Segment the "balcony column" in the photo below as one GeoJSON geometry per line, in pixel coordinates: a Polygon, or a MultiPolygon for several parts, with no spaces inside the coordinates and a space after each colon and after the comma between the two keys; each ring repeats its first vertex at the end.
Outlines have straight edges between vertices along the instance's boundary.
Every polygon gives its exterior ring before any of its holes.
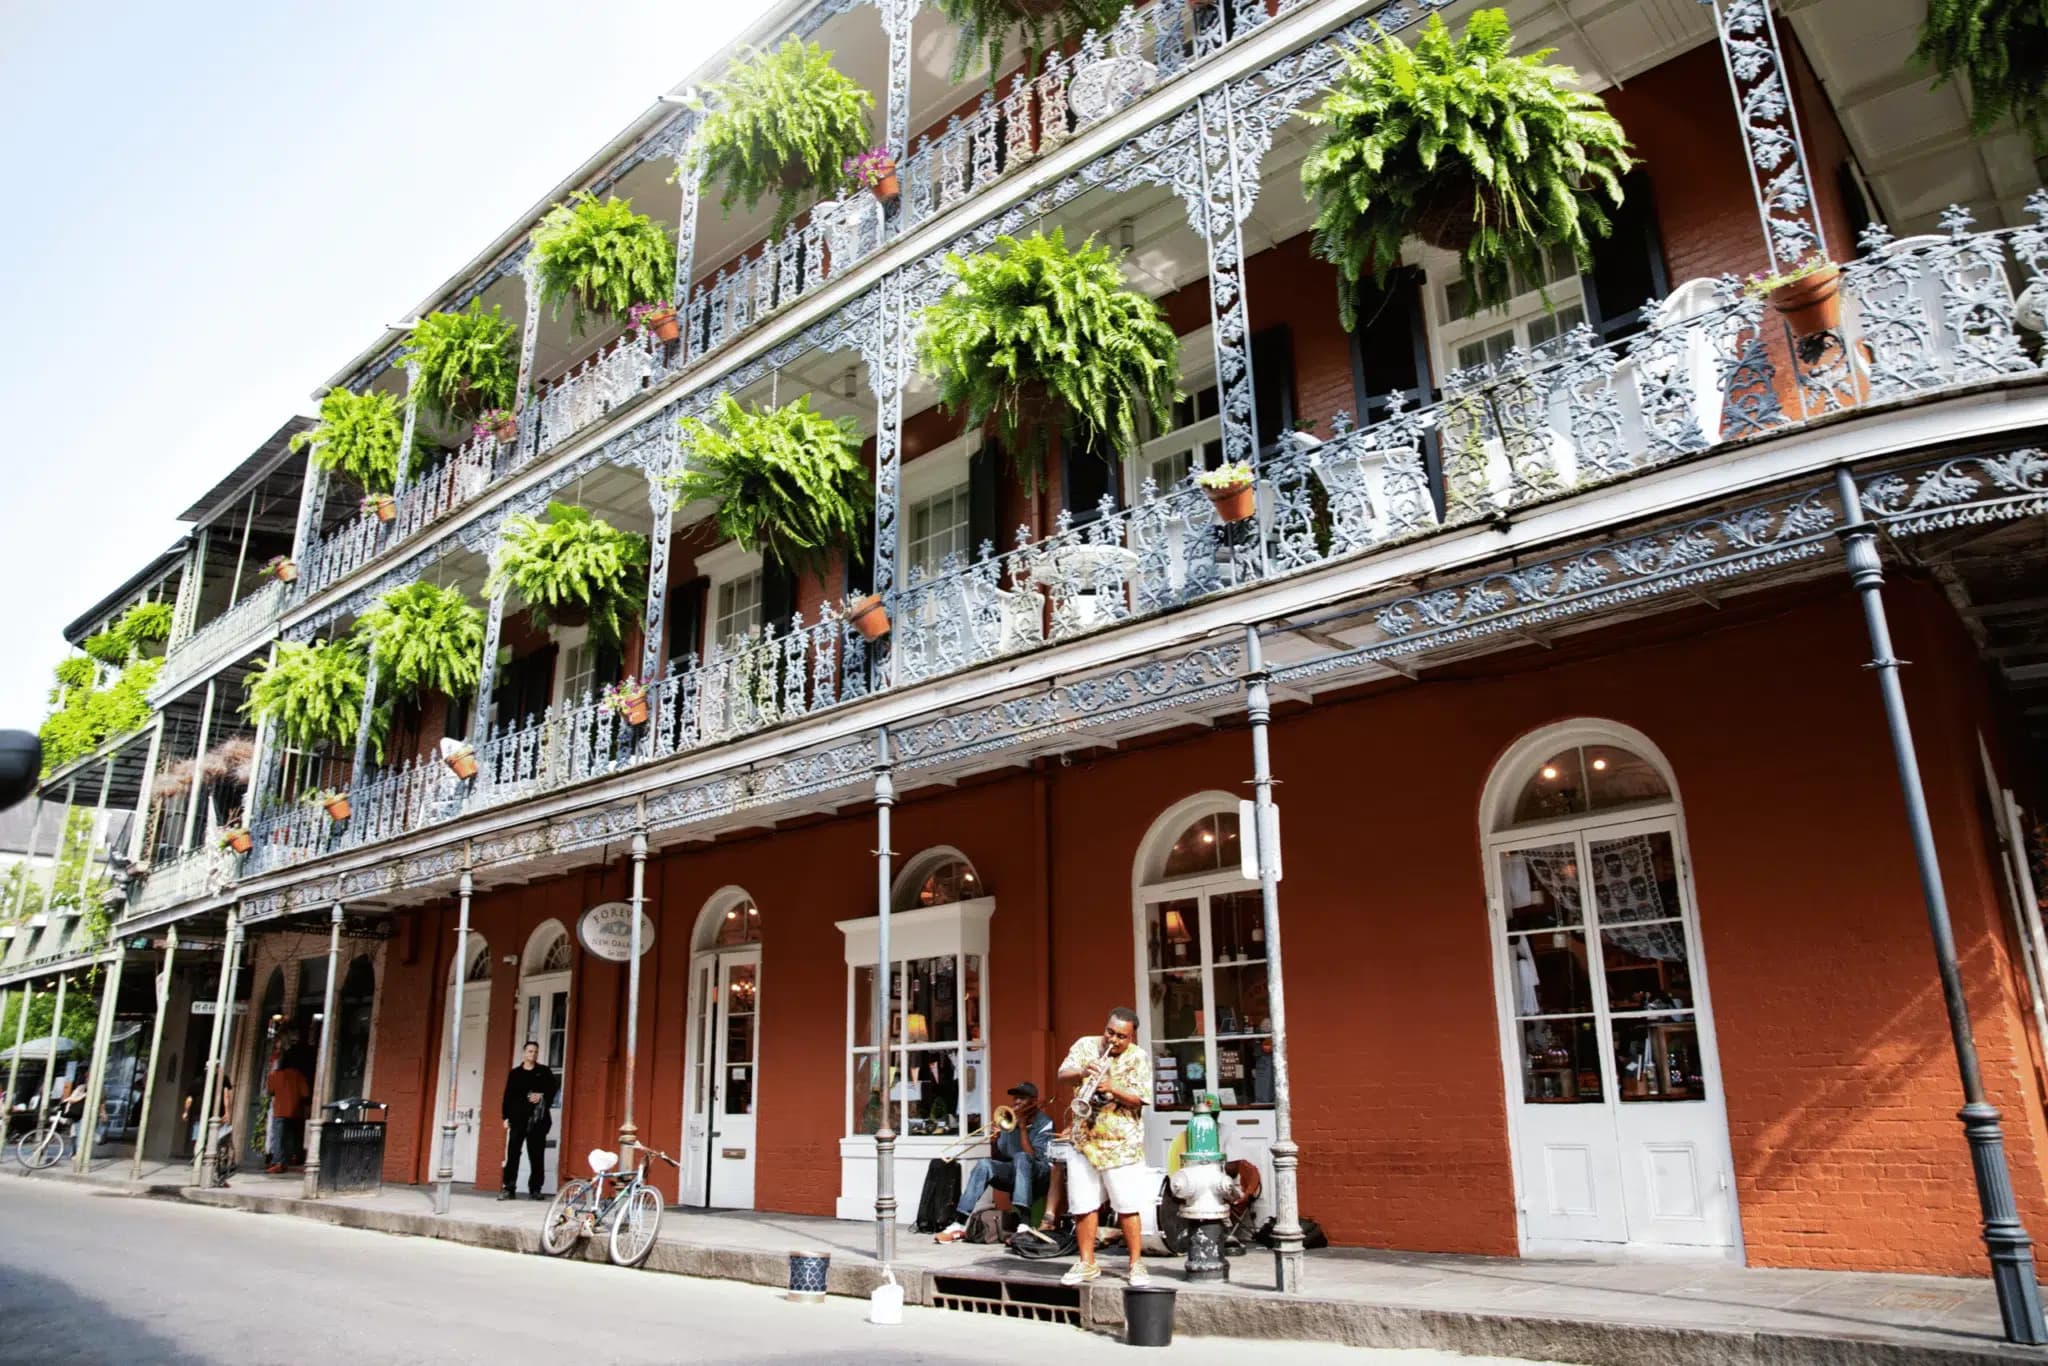
{"type": "Polygon", "coordinates": [[[1245,282],[1241,225],[1252,209],[1255,178],[1248,186],[1235,146],[1235,122],[1226,88],[1203,95],[1198,105],[1200,152],[1199,215],[1193,198],[1186,199],[1192,227],[1206,241],[1209,295],[1224,461],[1257,464],[1262,440],[1271,441],[1278,433],[1258,433],[1245,282]]]}
{"type": "MultiPolygon", "coordinates": [[[[253,824],[258,816],[261,804],[268,795],[272,771],[275,766],[274,746],[276,737],[269,719],[259,719],[254,741],[249,782],[245,796],[243,816],[245,823],[253,824]]],[[[269,664],[274,666],[278,643],[272,642],[267,658],[269,664]]]]}
{"type": "Polygon", "coordinates": [[[693,340],[690,329],[689,302],[694,270],[694,252],[700,193],[700,177],[689,164],[690,151],[699,120],[693,113],[688,125],[678,136],[674,158],[675,178],[679,191],[674,280],[672,298],[682,329],[682,343],[676,359],[679,366],[690,358],[693,340]]]}
{"type": "Polygon", "coordinates": [[[181,573],[178,592],[174,600],[174,612],[171,632],[166,645],[166,652],[191,635],[195,627],[202,549],[202,540],[195,536],[189,545],[181,573]]]}
{"type": "Polygon", "coordinates": [[[875,852],[878,929],[876,982],[878,1034],[877,1080],[881,1093],[879,1126],[876,1135],[876,1187],[877,1259],[885,1266],[892,1264],[896,1248],[897,1214],[893,1165],[896,1136],[893,1126],[894,1088],[892,1083],[893,977],[891,958],[891,899],[892,881],[891,816],[895,798],[892,774],[893,763],[886,729],[878,729],[875,792],[878,846],[875,852]]]}
{"type": "Polygon", "coordinates": [[[459,1124],[457,1113],[464,985],[467,974],[467,949],[474,884],[467,853],[458,884],[458,924],[448,1019],[446,1059],[447,1092],[433,1199],[433,1210],[436,1215],[447,1215],[451,1206],[454,1177],[454,1153],[459,1124]]]}
{"type": "Polygon", "coordinates": [[[490,734],[492,701],[507,590],[501,587],[490,599],[487,614],[486,631],[475,700],[470,720],[469,744],[480,747],[490,734]]]}
{"type": "Polygon", "coordinates": [[[88,838],[82,859],[78,886],[79,906],[83,915],[92,879],[93,850],[102,833],[113,773],[113,755],[104,757],[102,779],[94,810],[93,820],[88,832],[88,838]]]}
{"type": "Polygon", "coordinates": [[[903,418],[903,389],[907,379],[908,283],[902,272],[892,272],[878,284],[881,304],[872,333],[863,348],[871,390],[879,400],[877,420],[873,554],[871,560],[871,591],[886,598],[892,594],[898,550],[900,503],[900,474],[903,418]]]}
{"type": "Polygon", "coordinates": [[[87,1100],[80,1130],[76,1136],[74,1170],[81,1175],[89,1172],[99,1128],[104,1095],[105,1069],[117,1012],[119,991],[126,955],[124,950],[116,948],[103,978],[100,1008],[87,1083],[87,1100]]]}
{"type": "Polygon", "coordinates": [[[662,649],[671,534],[675,499],[663,480],[670,466],[665,465],[662,471],[649,471],[650,501],[653,515],[648,586],[643,617],[643,646],[638,677],[643,685],[651,687],[661,675],[662,649]]]}
{"type": "Polygon", "coordinates": [[[204,787],[203,774],[203,759],[210,741],[210,729],[216,698],[216,678],[210,677],[206,685],[195,756],[192,788],[188,795],[179,844],[180,853],[191,850],[204,787]]]}
{"type": "Polygon", "coordinates": [[[1712,8],[1715,27],[1734,103],[1772,273],[1788,271],[1814,252],[1826,254],[1827,247],[1789,83],[1767,0],[1700,0],[1712,8]]]}
{"type": "Polygon", "coordinates": [[[306,563],[318,534],[321,512],[326,496],[327,477],[319,462],[321,447],[316,444],[309,449],[300,510],[295,532],[291,558],[298,563],[303,575],[308,567],[306,563]]]}
{"type": "Polygon", "coordinates": [[[164,713],[158,710],[152,721],[138,798],[136,817],[131,827],[127,857],[131,864],[143,861],[150,846],[150,830],[156,817],[157,809],[150,792],[156,774],[162,743],[164,713]]]}
{"type": "Polygon", "coordinates": [[[34,880],[34,871],[32,862],[40,835],[45,805],[44,799],[38,794],[33,812],[31,828],[23,861],[18,865],[20,880],[16,885],[11,918],[20,919],[26,907],[28,888],[34,880]]]}
{"type": "MultiPolygon", "coordinates": [[[[881,17],[889,45],[884,145],[900,167],[909,155],[911,82],[912,78],[912,28],[921,0],[880,0],[881,17]]],[[[885,208],[885,237],[892,232],[902,211],[901,198],[885,208]]]]}
{"type": "Polygon", "coordinates": [[[214,1016],[204,1070],[204,1081],[197,1126],[198,1140],[193,1163],[193,1178],[196,1183],[211,1187],[221,1184],[216,1162],[217,1132],[223,1117],[216,1112],[221,1086],[221,1075],[228,1019],[233,1007],[233,988],[242,945],[241,909],[238,905],[229,912],[222,973],[216,993],[214,1016]]]}
{"type": "Polygon", "coordinates": [[[634,1103],[638,1050],[638,1023],[640,1011],[641,956],[645,948],[642,940],[641,919],[645,902],[645,866],[648,852],[644,801],[639,810],[640,827],[635,830],[630,847],[631,873],[629,952],[627,967],[627,991],[623,1102],[623,1119],[618,1135],[622,1165],[633,1162],[632,1151],[638,1145],[634,1103]]]}
{"type": "Polygon", "coordinates": [[[230,580],[229,602],[224,612],[233,608],[240,599],[239,584],[246,565],[248,548],[253,526],[253,519],[258,493],[252,490],[245,508],[244,524],[238,546],[234,573],[230,580]]]}
{"type": "Polygon", "coordinates": [[[156,1003],[131,1166],[130,1182],[139,1182],[159,1062],[160,1049],[171,990],[172,977],[178,943],[178,931],[175,923],[168,928],[163,960],[156,981],[156,1003]]]}
{"type": "Polygon", "coordinates": [[[1927,805],[1898,672],[1904,662],[1895,657],[1882,595],[1883,571],[1877,543],[1878,528],[1866,519],[1856,483],[1847,469],[1838,469],[1835,482],[1844,513],[1843,534],[1848,571],[1859,594],[1874,657],[1868,666],[1878,680],[1935,956],[1965,1103],[1959,1115],[1970,1150],[1994,1283],[2008,1340],[2028,1345],[2048,1342],[2030,1240],[2015,1204],[1999,1111],[1987,1101],[1927,805]]]}
{"type": "Polygon", "coordinates": [[[520,421],[520,441],[528,440],[532,434],[528,430],[533,416],[527,412],[531,389],[533,366],[536,352],[540,310],[538,267],[534,254],[529,247],[521,267],[524,290],[524,312],[520,353],[513,408],[520,421]]]}
{"type": "Polygon", "coordinates": [[[377,701],[380,672],[373,639],[365,669],[365,689],[353,751],[350,786],[355,787],[363,783],[370,757],[373,713],[377,701]]]}
{"type": "Polygon", "coordinates": [[[56,997],[46,1051],[45,1070],[38,1099],[37,1123],[38,1129],[47,1122],[50,1093],[53,1087],[56,1067],[57,1049],[69,975],[60,973],[57,978],[56,997]]]}
{"type": "Polygon", "coordinates": [[[36,994],[32,981],[24,981],[15,994],[18,1001],[17,1028],[9,1065],[7,1088],[5,1098],[6,1113],[11,1115],[17,1094],[18,1075],[25,1047],[27,1017],[36,994]]]}
{"type": "Polygon", "coordinates": [[[332,1081],[334,1038],[333,1025],[337,984],[336,979],[344,905],[337,901],[331,909],[326,978],[314,1076],[311,1093],[305,1146],[306,1152],[303,1193],[309,1199],[319,1198],[319,1176],[324,1111],[332,1081]]]}
{"type": "MultiPolygon", "coordinates": [[[[394,499],[401,502],[409,480],[411,459],[417,428],[417,410],[419,366],[416,361],[409,360],[405,363],[406,387],[403,400],[404,414],[393,494],[394,499]]],[[[402,523],[402,506],[401,519],[390,524],[386,531],[394,533],[402,523]]]]}
{"type": "Polygon", "coordinates": [[[70,832],[70,821],[74,811],[77,781],[75,776],[67,780],[63,810],[52,848],[52,860],[48,884],[43,894],[42,909],[45,913],[53,913],[55,899],[61,874],[61,862],[70,832]]]}

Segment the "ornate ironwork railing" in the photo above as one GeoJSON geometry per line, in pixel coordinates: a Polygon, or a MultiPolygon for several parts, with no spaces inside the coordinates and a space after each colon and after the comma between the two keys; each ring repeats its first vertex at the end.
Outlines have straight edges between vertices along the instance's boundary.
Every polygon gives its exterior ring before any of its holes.
{"type": "Polygon", "coordinates": [[[170,644],[152,692],[154,698],[163,698],[191,679],[204,673],[209,667],[260,638],[277,622],[283,608],[283,586],[273,581],[263,585],[184,638],[170,644]]]}
{"type": "Polygon", "coordinates": [[[131,893],[123,918],[144,914],[218,894],[234,881],[236,857],[226,850],[210,846],[202,846],[175,859],[153,866],[143,875],[139,887],[131,893]]]}

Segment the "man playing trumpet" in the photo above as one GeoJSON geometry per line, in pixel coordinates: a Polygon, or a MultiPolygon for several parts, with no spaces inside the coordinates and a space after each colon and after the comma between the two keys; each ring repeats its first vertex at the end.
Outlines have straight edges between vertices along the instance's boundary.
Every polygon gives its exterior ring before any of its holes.
{"type": "Polygon", "coordinates": [[[1039,1091],[1033,1082],[1023,1081],[1008,1090],[1014,1124],[1004,1128],[999,1117],[991,1156],[977,1160],[966,1178],[954,1221],[934,1238],[939,1243],[957,1242],[965,1235],[967,1220],[992,1182],[1010,1193],[1013,1208],[1028,1219],[1035,1192],[1045,1188],[1051,1175],[1050,1148],[1053,1136],[1053,1120],[1039,1108],[1039,1091]]]}
{"type": "Polygon", "coordinates": [[[1152,1088],[1150,1060],[1135,1044],[1137,1017],[1134,1010],[1120,1006],[1110,1013],[1103,1035],[1077,1040],[1059,1069],[1060,1079],[1076,1083],[1071,1134],[1074,1149],[1066,1164],[1067,1206],[1074,1212],[1079,1262],[1062,1277],[1062,1285],[1080,1285],[1101,1275],[1095,1257],[1099,1210],[1106,1196],[1117,1215],[1129,1255],[1129,1284],[1147,1286],[1150,1278],[1142,1263],[1142,1211],[1157,1200],[1156,1180],[1144,1165],[1142,1113],[1152,1088]]]}

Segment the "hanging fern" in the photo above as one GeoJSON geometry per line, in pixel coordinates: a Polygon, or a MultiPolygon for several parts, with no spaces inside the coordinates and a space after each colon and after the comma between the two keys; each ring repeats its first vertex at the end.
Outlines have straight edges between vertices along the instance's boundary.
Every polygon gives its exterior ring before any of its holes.
{"type": "Polygon", "coordinates": [[[172,629],[174,610],[171,604],[163,602],[145,602],[133,606],[122,616],[113,629],[137,651],[144,645],[162,643],[168,639],[172,629]]]}
{"type": "Polygon", "coordinates": [[[432,691],[451,697],[469,696],[477,686],[486,627],[483,613],[458,589],[421,581],[388,592],[359,618],[355,632],[377,668],[380,694],[388,688],[391,695],[432,691]]]}
{"type": "Polygon", "coordinates": [[[792,36],[771,52],[751,52],[706,93],[710,109],[696,143],[691,169],[724,182],[721,207],[728,211],[738,199],[751,211],[765,193],[777,195],[777,210],[769,236],[780,237],[807,191],[813,199],[834,195],[846,187],[845,162],[868,148],[871,132],[867,111],[873,106],[873,95],[832,66],[830,52],[792,36]]]}
{"type": "Polygon", "coordinates": [[[2048,154],[2048,0],[1931,0],[1914,57],[1936,69],[1936,87],[1960,77],[1969,88],[1971,133],[1983,136],[2008,116],[2029,139],[2036,155],[2048,154]]]}
{"type": "Polygon", "coordinates": [[[389,493],[396,485],[400,444],[403,437],[403,417],[399,400],[388,392],[374,389],[358,395],[344,388],[332,388],[321,398],[318,425],[293,436],[289,446],[294,452],[312,446],[314,462],[323,470],[340,473],[368,494],[389,493]]]}
{"type": "Polygon", "coordinates": [[[1412,48],[1393,36],[1356,44],[1346,56],[1346,69],[1322,104],[1303,116],[1324,130],[1321,143],[1302,164],[1303,187],[1317,208],[1312,249],[1341,272],[1340,311],[1346,329],[1356,325],[1355,292],[1363,276],[1381,286],[1399,262],[1403,239],[1415,235],[1460,255],[1462,276],[1478,309],[1498,305],[1518,292],[1516,280],[1544,280],[1550,247],[1567,246],[1583,266],[1590,266],[1590,239],[1611,230],[1602,202],[1619,205],[1622,176],[1632,165],[1624,132],[1597,97],[1576,89],[1576,72],[1546,63],[1549,50],[1517,58],[1503,10],[1476,10],[1456,40],[1434,13],[1412,48]]]}
{"type": "Polygon", "coordinates": [[[436,312],[421,319],[411,332],[402,360],[418,366],[418,377],[411,391],[425,409],[443,420],[467,425],[488,409],[510,408],[515,398],[519,358],[519,336],[496,304],[485,313],[479,300],[473,300],[463,312],[436,312]]]}
{"type": "Polygon", "coordinates": [[[1069,251],[1061,229],[1051,234],[997,238],[992,250],[969,259],[948,255],[944,266],[958,280],[952,290],[924,312],[918,344],[921,367],[939,382],[939,402],[971,426],[990,422],[1022,474],[1035,476],[1047,446],[1051,424],[1040,410],[1050,401],[1065,407],[1081,445],[1120,457],[1137,447],[1140,410],[1164,419],[1178,395],[1178,340],[1155,302],[1126,286],[1110,251],[1091,240],[1069,251]]]}
{"type": "Polygon", "coordinates": [[[958,82],[984,55],[991,85],[1001,71],[1004,54],[1012,37],[1018,39],[1025,54],[1025,73],[1035,76],[1043,53],[1077,39],[1087,30],[1106,31],[1126,6],[1126,0],[937,0],[934,7],[959,30],[949,79],[958,82]]]}
{"type": "Polygon", "coordinates": [[[618,529],[584,509],[556,502],[548,506],[545,522],[523,512],[507,518],[500,547],[485,589],[487,596],[507,587],[528,605],[535,624],[544,627],[560,617],[589,614],[590,639],[598,645],[616,648],[622,640],[624,617],[637,615],[644,600],[649,549],[646,537],[618,529]]]}
{"type": "Polygon", "coordinates": [[[105,688],[92,688],[90,676],[76,684],[77,669],[65,669],[77,656],[59,665],[60,680],[66,683],[62,704],[46,718],[40,730],[45,774],[94,752],[108,740],[140,730],[153,715],[148,696],[157,679],[162,663],[161,659],[133,659],[105,688]]]}
{"type": "Polygon", "coordinates": [[[834,419],[813,410],[808,394],[778,408],[744,408],[728,394],[717,401],[715,426],[693,416],[681,419],[686,466],[668,482],[682,502],[709,498],[717,503],[716,522],[721,536],[761,553],[786,568],[824,570],[831,549],[855,544],[862,533],[873,496],[861,454],[862,436],[851,419],[834,419]]]}
{"type": "Polygon", "coordinates": [[[90,688],[98,675],[93,660],[85,655],[71,655],[60,661],[54,670],[56,681],[64,689],[90,688]]]}
{"type": "Polygon", "coordinates": [[[348,639],[279,644],[273,659],[259,662],[249,676],[242,712],[249,719],[268,722],[277,741],[290,748],[309,749],[323,742],[341,746],[352,746],[358,732],[365,692],[364,658],[357,645],[348,639]]]}
{"type": "Polygon", "coordinates": [[[93,659],[105,664],[118,665],[125,663],[132,652],[130,642],[118,629],[109,627],[86,638],[80,647],[93,659]]]}
{"type": "Polygon", "coordinates": [[[578,192],[570,201],[555,205],[543,218],[532,238],[542,302],[558,317],[563,301],[571,303],[573,327],[580,333],[592,315],[610,319],[623,318],[634,303],[667,301],[673,296],[675,247],[669,231],[646,215],[633,212],[630,201],[612,197],[601,201],[586,192],[578,192]]]}

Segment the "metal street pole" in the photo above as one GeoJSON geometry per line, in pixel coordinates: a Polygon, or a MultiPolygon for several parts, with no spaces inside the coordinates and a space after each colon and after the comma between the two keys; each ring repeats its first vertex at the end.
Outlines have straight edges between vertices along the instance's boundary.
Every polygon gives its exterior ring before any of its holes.
{"type": "Polygon", "coordinates": [[[178,945],[177,927],[173,924],[168,930],[165,952],[156,985],[156,1006],[131,1168],[131,1181],[139,1181],[155,1088],[165,1016],[168,1009],[175,955],[178,945]]]}
{"type": "Polygon", "coordinates": [[[2010,1179],[1999,1113],[1986,1099],[1933,833],[1905,705],[1882,595],[1883,569],[1876,541],[1877,528],[1865,519],[1854,479],[1846,469],[1839,469],[1835,481],[1845,517],[1843,535],[1850,577],[1858,591],[1874,656],[1869,666],[1878,678],[1961,1081],[1965,1103],[1959,1114],[1970,1149],[1993,1278],[2008,1341],[2026,1344],[2048,1343],[2030,1239],[2018,1213],[2010,1179]]]}
{"type": "Polygon", "coordinates": [[[474,886],[472,873],[466,861],[459,882],[458,934],[454,963],[446,1073],[447,1077],[447,1095],[433,1203],[434,1213],[445,1216],[451,1208],[456,1138],[458,1127],[456,1108],[459,1091],[459,1066],[462,1026],[464,983],[466,974],[471,905],[474,886]]]}
{"type": "Polygon", "coordinates": [[[87,1083],[87,1099],[81,1131],[78,1135],[74,1169],[81,1174],[89,1172],[100,1124],[105,1092],[104,1084],[108,1058],[118,1005],[118,997],[126,953],[117,946],[104,978],[100,1011],[87,1083]]]}
{"type": "Polygon", "coordinates": [[[205,1064],[194,1161],[194,1180],[205,1185],[220,1184],[215,1162],[216,1129],[222,1117],[215,1112],[221,1089],[221,1075],[228,1019],[233,1007],[233,988],[242,941],[240,910],[239,906],[229,911],[226,945],[223,952],[223,967],[216,994],[214,1020],[205,1064]]]}
{"type": "Polygon", "coordinates": [[[53,1085],[56,1067],[57,1045],[61,1024],[68,978],[60,973],[57,980],[55,1007],[47,1046],[46,1067],[38,1103],[38,1128],[42,1127],[47,1121],[49,1095],[53,1085]]]}
{"type": "Polygon", "coordinates": [[[19,1070],[25,1048],[25,1032],[28,1014],[36,993],[32,983],[24,982],[18,992],[19,1003],[16,1038],[10,1060],[6,1099],[9,1116],[16,1101],[16,1090],[19,1070]]]}
{"type": "Polygon", "coordinates": [[[891,962],[891,891],[892,875],[891,814],[895,799],[888,733],[878,728],[875,790],[878,837],[876,857],[878,929],[877,996],[877,1070],[881,1099],[879,1126],[876,1135],[876,1183],[877,1259],[886,1266],[892,1264],[896,1248],[897,1203],[895,1193],[894,1153],[896,1137],[892,1121],[894,1103],[892,1077],[893,972],[891,962]]]}
{"type": "Polygon", "coordinates": [[[1271,1147],[1275,1181],[1275,1245],[1276,1289],[1296,1294],[1301,1290],[1303,1237],[1299,1216],[1298,1148],[1293,1139],[1277,883],[1280,858],[1277,817],[1273,802],[1269,734],[1271,712],[1269,680],[1256,627],[1246,628],[1247,653],[1246,698],[1253,753],[1256,830],[1252,833],[1257,855],[1264,930],[1275,1109],[1275,1139],[1271,1147]]]}
{"type": "Polygon", "coordinates": [[[631,917],[629,933],[629,946],[624,1097],[624,1112],[619,1139],[622,1166],[632,1161],[632,1151],[638,1145],[634,1106],[640,1000],[640,958],[642,951],[641,917],[645,899],[644,882],[648,844],[643,827],[635,832],[631,846],[631,917]]]}
{"type": "Polygon", "coordinates": [[[321,1144],[328,1087],[331,1083],[337,965],[344,910],[342,903],[336,901],[331,911],[327,966],[319,1040],[307,1128],[304,1193],[307,1198],[318,1198],[321,1144]]]}

